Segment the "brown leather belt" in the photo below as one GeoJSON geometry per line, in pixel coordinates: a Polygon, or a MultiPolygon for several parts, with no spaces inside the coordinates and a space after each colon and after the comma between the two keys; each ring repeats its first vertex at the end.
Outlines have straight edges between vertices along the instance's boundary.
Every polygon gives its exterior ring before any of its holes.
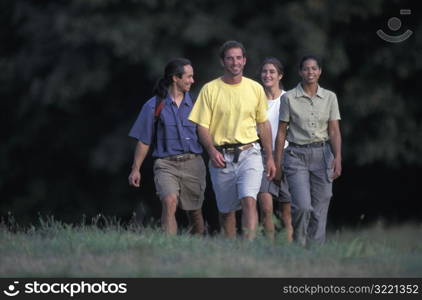
{"type": "Polygon", "coordinates": [[[241,152],[248,149],[252,147],[254,142],[246,144],[225,144],[220,146],[216,146],[216,149],[221,152],[228,154],[234,154],[233,162],[236,163],[237,163],[241,152]]]}
{"type": "Polygon", "coordinates": [[[189,160],[190,159],[197,157],[200,154],[188,153],[183,153],[185,154],[174,155],[161,158],[162,159],[168,160],[171,161],[176,161],[180,162],[189,160]]]}

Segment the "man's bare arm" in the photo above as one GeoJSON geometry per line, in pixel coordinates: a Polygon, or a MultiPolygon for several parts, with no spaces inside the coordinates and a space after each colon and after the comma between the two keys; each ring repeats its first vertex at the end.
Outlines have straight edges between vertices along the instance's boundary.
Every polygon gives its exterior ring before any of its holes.
{"type": "Polygon", "coordinates": [[[139,140],[136,146],[134,156],[131,173],[130,174],[128,179],[129,181],[129,185],[136,187],[140,187],[141,176],[140,169],[145,158],[148,152],[150,146],[145,144],[140,141],[139,140]]]}
{"type": "Polygon", "coordinates": [[[211,162],[214,167],[219,168],[223,168],[225,167],[225,163],[224,156],[216,149],[214,145],[208,128],[198,125],[197,128],[199,138],[202,145],[207,151],[210,157],[211,162]]]}

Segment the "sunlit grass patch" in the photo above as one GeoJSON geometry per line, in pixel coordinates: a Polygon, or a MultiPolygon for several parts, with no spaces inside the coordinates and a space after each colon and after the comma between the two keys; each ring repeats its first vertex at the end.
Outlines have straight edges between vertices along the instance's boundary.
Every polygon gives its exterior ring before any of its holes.
{"type": "Polygon", "coordinates": [[[123,226],[116,220],[107,223],[87,225],[83,223],[79,225],[66,224],[52,219],[42,220],[38,226],[11,231],[3,224],[0,228],[0,276],[5,277],[178,277],[380,277],[422,277],[422,244],[420,240],[422,226],[418,224],[410,224],[386,228],[382,223],[357,230],[347,229],[335,232],[329,232],[327,242],[321,246],[315,246],[308,249],[287,242],[282,234],[277,235],[275,241],[271,242],[261,234],[252,242],[241,239],[228,240],[218,235],[214,236],[198,237],[184,232],[175,236],[166,236],[160,229],[133,225],[123,226]]]}

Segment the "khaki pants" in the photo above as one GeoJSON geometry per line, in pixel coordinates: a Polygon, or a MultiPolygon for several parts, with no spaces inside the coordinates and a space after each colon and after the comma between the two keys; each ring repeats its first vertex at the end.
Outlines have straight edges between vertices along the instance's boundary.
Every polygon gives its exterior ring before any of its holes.
{"type": "Polygon", "coordinates": [[[291,146],[285,149],[284,160],[284,169],[287,179],[292,199],[292,213],[294,232],[294,240],[303,245],[310,243],[323,243],[325,240],[327,217],[330,200],[332,196],[332,172],[331,165],[333,160],[333,156],[329,143],[323,146],[306,148],[291,146]]]}

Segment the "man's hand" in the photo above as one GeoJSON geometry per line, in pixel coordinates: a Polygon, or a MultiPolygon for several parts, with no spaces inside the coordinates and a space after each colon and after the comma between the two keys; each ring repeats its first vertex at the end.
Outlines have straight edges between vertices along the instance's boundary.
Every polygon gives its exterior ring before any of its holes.
{"type": "Polygon", "coordinates": [[[141,175],[139,170],[133,169],[130,174],[128,179],[129,181],[129,185],[135,187],[140,187],[141,175]]]}
{"type": "Polygon", "coordinates": [[[210,152],[210,158],[212,165],[216,168],[225,168],[226,166],[225,160],[223,154],[213,147],[213,148],[210,152]]]}
{"type": "Polygon", "coordinates": [[[218,151],[215,147],[214,145],[208,128],[198,125],[197,127],[198,135],[202,145],[207,151],[209,155],[212,165],[216,168],[225,168],[226,166],[225,160],[223,154],[218,151]]]}

